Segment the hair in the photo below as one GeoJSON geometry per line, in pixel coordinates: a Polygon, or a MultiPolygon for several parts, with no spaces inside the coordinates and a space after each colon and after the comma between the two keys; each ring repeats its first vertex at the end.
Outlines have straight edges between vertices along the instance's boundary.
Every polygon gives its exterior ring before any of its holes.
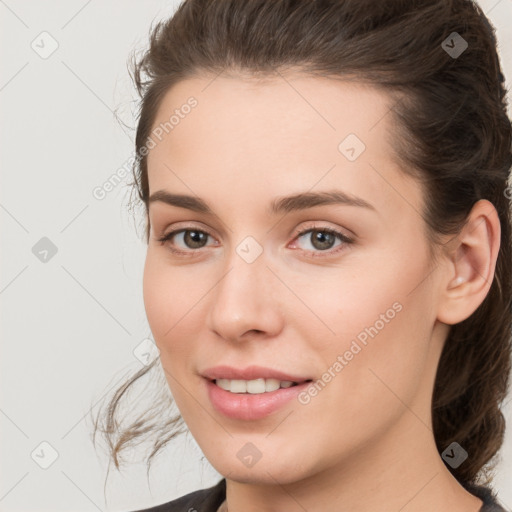
{"type": "MultiPolygon", "coordinates": [[[[506,90],[497,53],[495,31],[477,4],[467,0],[196,0],[184,0],[170,18],[150,27],[150,45],[139,58],[132,54],[130,74],[140,96],[135,145],[137,157],[133,165],[133,187],[146,214],[146,242],[149,238],[147,150],[144,149],[164,95],[179,81],[208,73],[272,77],[292,68],[309,75],[365,83],[386,92],[394,102],[389,113],[395,129],[390,140],[402,170],[422,183],[424,202],[422,214],[430,242],[440,244],[442,235],[457,236],[466,221],[474,203],[487,198],[496,208],[501,226],[501,240],[493,281],[484,300],[469,318],[450,327],[438,366],[431,405],[435,443],[440,454],[453,442],[459,443],[470,455],[459,467],[446,466],[462,485],[489,482],[504,438],[505,422],[501,407],[507,394],[511,364],[512,291],[511,272],[512,266],[510,188],[507,183],[512,162],[512,127],[507,113],[506,90]],[[459,56],[451,56],[442,43],[456,32],[467,42],[467,48],[459,56]]],[[[116,390],[106,409],[98,414],[94,432],[101,431],[109,446],[109,456],[119,471],[120,453],[152,433],[156,439],[147,461],[148,471],[153,457],[177,434],[182,417],[166,415],[173,401],[165,383],[159,397],[150,396],[151,414],[140,415],[133,421],[118,421],[123,396],[140,378],[159,367],[158,358],[140,370],[116,390]]]]}

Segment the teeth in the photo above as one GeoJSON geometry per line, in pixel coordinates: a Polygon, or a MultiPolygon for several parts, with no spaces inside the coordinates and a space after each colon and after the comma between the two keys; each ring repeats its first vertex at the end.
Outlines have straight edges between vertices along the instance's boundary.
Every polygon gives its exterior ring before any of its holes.
{"type": "Polygon", "coordinates": [[[268,379],[258,378],[260,379],[248,380],[244,380],[216,379],[215,382],[218,386],[227,391],[234,393],[244,393],[257,394],[274,391],[280,388],[286,388],[290,387],[295,383],[291,381],[280,381],[276,379],[268,379]]]}

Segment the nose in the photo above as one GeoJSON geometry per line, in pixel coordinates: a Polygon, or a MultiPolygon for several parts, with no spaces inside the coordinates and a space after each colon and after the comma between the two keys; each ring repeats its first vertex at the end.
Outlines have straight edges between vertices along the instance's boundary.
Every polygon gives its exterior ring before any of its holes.
{"type": "Polygon", "coordinates": [[[211,300],[212,306],[209,310],[207,322],[209,328],[223,339],[233,342],[248,340],[256,335],[263,338],[277,336],[283,326],[282,310],[280,306],[278,294],[283,295],[283,290],[279,290],[279,281],[267,266],[267,261],[262,252],[255,261],[247,262],[234,251],[227,269],[220,278],[212,291],[211,300]]]}

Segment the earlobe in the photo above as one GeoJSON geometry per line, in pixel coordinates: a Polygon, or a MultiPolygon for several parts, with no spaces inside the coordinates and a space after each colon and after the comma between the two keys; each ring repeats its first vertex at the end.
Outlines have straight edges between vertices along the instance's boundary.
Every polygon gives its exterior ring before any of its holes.
{"type": "Polygon", "coordinates": [[[466,223],[457,237],[453,240],[450,255],[446,259],[446,267],[445,278],[441,280],[440,298],[438,316],[439,321],[451,325],[458,323],[468,318],[485,299],[493,281],[497,258],[499,250],[501,233],[498,214],[493,204],[486,200],[480,200],[473,206],[466,223]]]}

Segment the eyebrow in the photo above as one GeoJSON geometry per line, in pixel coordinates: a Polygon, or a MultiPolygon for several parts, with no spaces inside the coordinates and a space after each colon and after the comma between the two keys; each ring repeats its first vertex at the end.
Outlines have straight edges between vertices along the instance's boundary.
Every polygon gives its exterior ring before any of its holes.
{"type": "MultiPolygon", "coordinates": [[[[320,192],[309,192],[299,193],[294,195],[275,198],[270,204],[268,214],[275,215],[308,209],[316,206],[340,204],[365,208],[376,211],[375,207],[363,199],[346,193],[339,190],[331,190],[320,192]]],[[[215,215],[213,211],[205,201],[200,198],[188,195],[178,194],[174,194],[164,190],[158,190],[149,197],[148,205],[155,202],[161,202],[170,205],[209,215],[215,215]]]]}

